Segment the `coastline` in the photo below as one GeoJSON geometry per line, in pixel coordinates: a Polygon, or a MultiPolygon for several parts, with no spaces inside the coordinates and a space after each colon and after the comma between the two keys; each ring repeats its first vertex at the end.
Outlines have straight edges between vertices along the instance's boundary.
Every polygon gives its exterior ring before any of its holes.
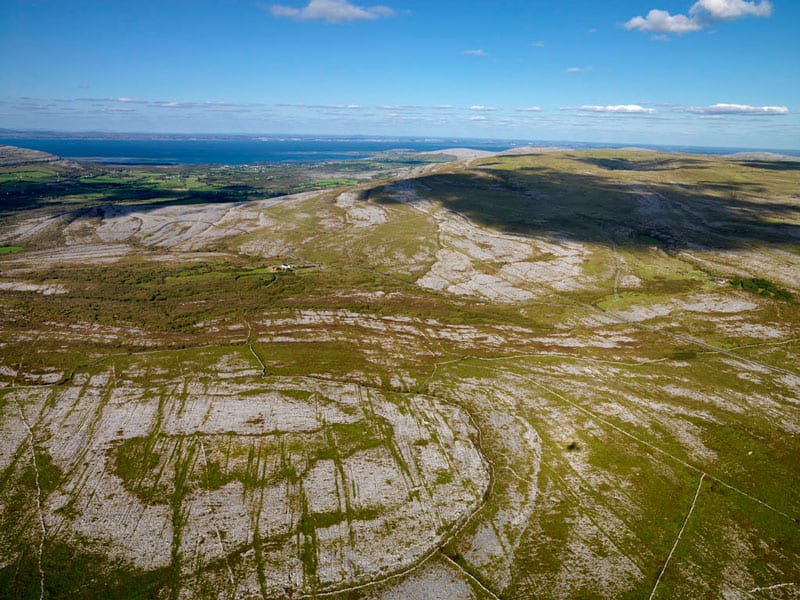
{"type": "Polygon", "coordinates": [[[243,165],[256,163],[295,164],[318,164],[335,161],[366,159],[385,153],[432,154],[476,155],[483,153],[516,153],[529,151],[614,149],[725,156],[753,160],[800,160],[800,150],[749,148],[727,148],[634,144],[623,144],[538,140],[486,140],[471,138],[414,138],[359,136],[205,135],[119,134],[40,132],[1,132],[0,143],[47,152],[67,159],[105,164],[144,165],[207,164],[243,165]]]}

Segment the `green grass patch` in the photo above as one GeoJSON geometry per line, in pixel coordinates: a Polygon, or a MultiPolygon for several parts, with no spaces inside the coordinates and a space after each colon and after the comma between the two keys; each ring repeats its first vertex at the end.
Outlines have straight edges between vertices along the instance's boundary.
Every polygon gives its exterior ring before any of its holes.
{"type": "Polygon", "coordinates": [[[445,469],[439,469],[435,472],[435,476],[434,485],[446,485],[453,482],[454,478],[452,471],[445,469]]]}
{"type": "Polygon", "coordinates": [[[210,490],[217,490],[236,478],[231,474],[225,473],[219,463],[210,460],[205,467],[205,470],[200,479],[203,488],[210,490]]]}
{"type": "Polygon", "coordinates": [[[304,191],[330,189],[339,187],[356,185],[360,182],[358,180],[343,178],[328,178],[309,182],[298,185],[292,191],[295,193],[304,191]]]}
{"type": "MultiPolygon", "coordinates": [[[[43,548],[41,569],[45,572],[44,583],[44,599],[68,598],[76,600],[93,600],[99,598],[111,600],[153,600],[159,598],[168,581],[168,569],[159,569],[148,571],[134,568],[97,550],[90,550],[92,544],[86,543],[71,545],[63,541],[47,539],[43,548]]],[[[38,600],[40,596],[40,575],[36,549],[27,545],[16,558],[6,562],[0,570],[0,599],[17,600],[38,600]]]]}
{"type": "Polygon", "coordinates": [[[767,280],[759,278],[735,278],[730,281],[730,285],[736,288],[742,289],[765,297],[787,301],[793,300],[793,294],[787,290],[781,288],[767,280]]]}
{"type": "MultiPolygon", "coordinates": [[[[330,425],[335,437],[336,449],[341,457],[347,457],[358,451],[380,446],[386,443],[381,434],[381,431],[386,431],[393,432],[390,426],[383,427],[379,424],[373,423],[366,421],[358,421],[353,423],[338,423],[330,425]]],[[[375,419],[381,419],[376,416],[375,419]]]]}
{"type": "Polygon", "coordinates": [[[697,358],[698,356],[697,352],[684,350],[682,351],[676,351],[669,354],[668,353],[668,357],[673,360],[684,361],[693,360],[697,358]]]}
{"type": "Polygon", "coordinates": [[[150,438],[142,437],[126,439],[114,452],[114,472],[122,481],[124,487],[147,504],[167,504],[169,491],[166,485],[158,483],[158,471],[164,468],[162,464],[161,455],[153,450],[154,443],[150,438]]]}
{"type": "Polygon", "coordinates": [[[36,468],[35,471],[32,464],[26,469],[23,475],[22,480],[29,488],[34,489],[38,483],[42,493],[47,494],[55,491],[63,480],[63,474],[59,466],[53,462],[51,456],[42,448],[36,447],[36,468]]]}
{"type": "Polygon", "coordinates": [[[53,174],[45,171],[16,171],[14,172],[10,172],[0,173],[0,184],[8,182],[44,182],[53,178],[53,174]]]}
{"type": "Polygon", "coordinates": [[[318,550],[315,520],[308,510],[308,503],[304,493],[302,494],[302,512],[300,520],[300,532],[301,544],[299,556],[303,566],[304,578],[306,584],[313,588],[317,585],[318,550]]]}

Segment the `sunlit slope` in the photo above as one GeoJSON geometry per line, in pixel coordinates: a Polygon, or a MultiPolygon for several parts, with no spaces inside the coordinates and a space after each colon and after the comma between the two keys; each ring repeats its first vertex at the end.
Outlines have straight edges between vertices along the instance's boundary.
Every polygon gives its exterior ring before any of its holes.
{"type": "Polygon", "coordinates": [[[343,188],[274,197],[252,182],[260,174],[242,167],[196,196],[168,168],[131,170],[87,191],[87,174],[75,170],[4,178],[26,197],[0,222],[0,378],[0,594],[10,597],[274,598],[322,595],[352,598],[793,598],[800,594],[800,358],[800,163],[619,151],[592,151],[500,156],[418,168],[404,175],[343,188]]]}

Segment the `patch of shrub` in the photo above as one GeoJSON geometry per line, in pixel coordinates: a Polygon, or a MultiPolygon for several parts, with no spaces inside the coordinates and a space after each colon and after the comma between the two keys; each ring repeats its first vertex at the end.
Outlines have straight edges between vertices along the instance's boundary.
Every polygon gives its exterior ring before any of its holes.
{"type": "Polygon", "coordinates": [[[732,286],[758,294],[762,296],[781,300],[790,301],[794,298],[792,293],[779,287],[767,280],[759,278],[737,278],[730,281],[732,286]]]}

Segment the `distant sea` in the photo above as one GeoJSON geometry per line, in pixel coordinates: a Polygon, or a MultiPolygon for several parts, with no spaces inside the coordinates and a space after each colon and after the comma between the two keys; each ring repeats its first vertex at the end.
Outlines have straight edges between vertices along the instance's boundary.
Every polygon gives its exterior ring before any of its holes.
{"type": "MultiPolygon", "coordinates": [[[[259,163],[316,163],[367,158],[384,151],[403,149],[418,152],[429,152],[448,148],[463,147],[494,152],[522,146],[554,146],[575,149],[632,147],[632,144],[606,144],[529,140],[497,140],[453,138],[279,136],[194,136],[142,135],[128,136],[109,134],[68,134],[50,133],[36,134],[14,133],[0,134],[0,143],[39,150],[70,159],[115,164],[216,164],[237,165],[259,163]]],[[[637,147],[663,151],[721,155],[739,152],[770,151],[765,149],[634,145],[637,147]]],[[[800,156],[800,151],[772,150],[781,154],[800,156]]]]}

